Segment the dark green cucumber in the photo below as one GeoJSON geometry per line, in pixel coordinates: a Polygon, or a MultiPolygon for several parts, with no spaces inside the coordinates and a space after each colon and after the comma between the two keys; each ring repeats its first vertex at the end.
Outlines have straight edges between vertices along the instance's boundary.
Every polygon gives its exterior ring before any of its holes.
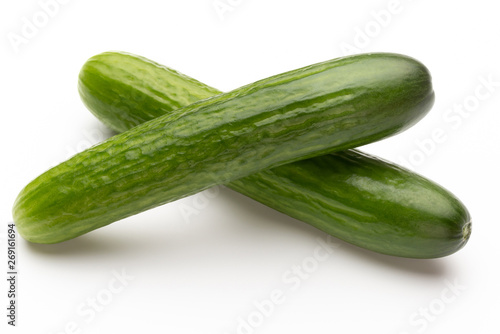
{"type": "MultiPolygon", "coordinates": [[[[223,94],[205,99],[137,126],[83,152],[42,174],[23,189],[14,203],[13,214],[19,233],[30,242],[53,243],[70,239],[134,214],[195,193],[217,184],[226,183],[262,170],[305,158],[359,146],[393,135],[409,127],[425,115],[433,103],[434,95],[428,70],[418,61],[402,55],[381,53],[358,55],[331,60],[274,76],[223,94]]],[[[107,90],[110,82],[87,82],[85,77],[80,76],[80,86],[92,85],[92,89],[107,90]]],[[[128,83],[116,81],[113,87],[119,90],[128,83]]],[[[150,91],[158,87],[144,87],[150,91]]]]}
{"type": "MultiPolygon", "coordinates": [[[[396,165],[355,150],[347,150],[291,163],[256,173],[231,182],[227,186],[290,216],[308,223],[332,235],[364,248],[391,255],[418,258],[433,258],[451,254],[464,246],[470,235],[470,216],[464,205],[452,194],[435,183],[396,165]]],[[[106,52],[91,58],[80,74],[88,84],[79,86],[83,101],[99,119],[111,123],[111,128],[118,129],[125,122],[127,129],[196,101],[198,96],[202,98],[221,92],[171,69],[141,57],[119,52],[106,52]],[[95,80],[99,82],[110,80],[130,83],[119,91],[110,81],[109,90],[95,90],[89,82],[95,80]],[[144,87],[153,87],[161,83],[156,89],[148,90],[144,87]],[[143,110],[153,110],[145,115],[143,110]],[[118,106],[112,101],[121,101],[118,106]]]]}
{"type": "MultiPolygon", "coordinates": [[[[288,164],[251,175],[229,183],[229,187],[293,217],[309,223],[326,232],[362,247],[386,254],[410,257],[437,257],[450,254],[461,248],[468,239],[470,231],[470,217],[464,206],[451,194],[436,184],[397,166],[356,151],[345,151],[288,164]],[[419,199],[419,203],[407,202],[408,197],[419,199]],[[351,181],[356,179],[364,180],[355,184],[351,181]],[[400,194],[394,199],[394,193],[400,194]]],[[[98,87],[104,81],[128,81],[129,85],[123,87],[127,90],[119,90],[110,83],[111,90],[94,90],[91,84],[79,86],[83,101],[101,119],[108,119],[114,127],[121,122],[120,118],[135,119],[137,124],[128,125],[131,127],[176,109],[177,105],[195,102],[197,96],[205,96],[219,92],[193,79],[144,58],[124,53],[109,52],[93,57],[82,70],[81,75],[88,83],[96,79],[98,87]],[[171,90],[174,85],[184,80],[178,87],[190,86],[191,93],[183,94],[177,89],[171,90]],[[155,111],[145,116],[141,113],[143,109],[155,111]],[[110,110],[116,110],[119,116],[110,115],[110,110]],[[160,82],[161,86],[148,90],[144,87],[155,87],[160,82]],[[168,105],[162,101],[167,100],[172,101],[168,105]],[[114,103],[117,99],[121,102],[118,106],[114,103]]]]}

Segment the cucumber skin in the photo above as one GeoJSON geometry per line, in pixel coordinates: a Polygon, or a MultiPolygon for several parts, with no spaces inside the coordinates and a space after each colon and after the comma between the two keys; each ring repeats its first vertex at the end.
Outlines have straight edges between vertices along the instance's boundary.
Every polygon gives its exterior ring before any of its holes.
{"type": "MultiPolygon", "coordinates": [[[[409,258],[434,258],[449,255],[461,249],[469,239],[471,230],[470,215],[465,206],[451,193],[437,184],[408,170],[386,161],[355,150],[347,150],[286,164],[250,175],[226,184],[230,188],[283,213],[307,223],[327,233],[350,243],[380,253],[409,258]]],[[[126,91],[113,90],[95,91],[89,84],[80,86],[80,93],[85,104],[94,106],[93,113],[100,119],[109,119],[113,128],[118,127],[122,118],[133,117],[137,123],[126,125],[127,129],[168,112],[174,112],[177,108],[197,101],[197,96],[204,98],[221,92],[180,73],[142,57],[120,52],[107,52],[92,57],[89,61],[93,70],[87,73],[88,66],[83,68],[80,76],[99,81],[108,80],[123,81],[122,73],[127,73],[127,79],[131,82],[126,91]],[[190,85],[189,94],[171,88],[186,79],[179,87],[190,85]],[[162,102],[167,94],[175,102],[168,105],[162,102]],[[156,90],[144,90],[158,83],[163,83],[156,90]],[[154,110],[147,115],[141,114],[142,110],[154,110]],[[110,115],[110,110],[118,110],[117,115],[110,115]],[[120,96],[131,96],[123,101],[120,96]],[[112,104],[120,99],[121,105],[112,104]]]]}
{"type": "Polygon", "coordinates": [[[111,129],[119,133],[130,129],[148,120],[154,119],[171,111],[212,96],[221,94],[221,92],[190,77],[143,57],[123,52],[105,52],[89,59],[82,70],[80,76],[79,92],[85,105],[98,119],[111,129]],[[89,91],[93,94],[85,98],[89,91]],[[107,81],[105,86],[103,83],[104,77],[107,81]],[[119,87],[119,91],[112,89],[114,87],[119,87]]]}
{"type": "MultiPolygon", "coordinates": [[[[357,147],[400,132],[421,119],[432,106],[434,95],[428,70],[420,63],[409,57],[393,54],[367,54],[331,60],[274,76],[223,94],[205,99],[137,126],[81,153],[42,174],[23,189],[14,203],[13,214],[19,233],[29,241],[39,243],[55,243],[73,238],[121,219],[198,192],[215,185],[229,182],[267,168],[333,151],[357,147]]],[[[110,83],[103,82],[92,89],[105,90],[110,83]]],[[[80,85],[86,85],[86,78],[80,75],[80,85]]],[[[127,83],[116,82],[116,90],[127,83]]]]}

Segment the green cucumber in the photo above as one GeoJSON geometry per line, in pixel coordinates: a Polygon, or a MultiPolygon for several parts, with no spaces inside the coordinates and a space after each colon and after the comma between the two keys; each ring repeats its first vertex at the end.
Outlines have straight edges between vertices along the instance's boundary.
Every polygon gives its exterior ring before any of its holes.
{"type": "MultiPolygon", "coordinates": [[[[28,184],[21,192],[14,203],[13,214],[19,233],[27,240],[38,243],[55,243],[70,239],[129,216],[201,191],[217,184],[226,183],[262,170],[314,156],[364,145],[400,132],[421,119],[429,110],[435,99],[428,70],[419,62],[403,55],[379,53],[352,56],[331,60],[270,77],[223,94],[204,99],[139,125],[78,154],[49,170],[28,184]]],[[[100,82],[80,76],[79,85],[98,90],[106,90],[111,83],[105,80],[100,82]]],[[[112,88],[118,90],[128,85],[127,81],[115,81],[112,88]]],[[[144,88],[148,91],[158,89],[161,84],[144,88]]],[[[91,72],[91,68],[84,68],[82,72],[91,72]]]]}
{"type": "MultiPolygon", "coordinates": [[[[347,150],[295,162],[259,172],[230,182],[226,186],[277,210],[355,245],[381,253],[414,258],[433,258],[449,255],[463,247],[468,240],[471,232],[470,216],[464,205],[451,193],[433,182],[394,164],[355,150],[347,150]]],[[[117,131],[123,131],[201,99],[221,92],[178,72],[142,57],[120,52],[106,52],[91,58],[80,74],[88,85],[79,85],[82,100],[97,117],[117,131]],[[91,80],[129,82],[118,91],[111,82],[108,90],[95,90],[88,84],[91,80]],[[144,87],[154,87],[159,81],[162,85],[153,90],[148,90],[144,87]]]]}

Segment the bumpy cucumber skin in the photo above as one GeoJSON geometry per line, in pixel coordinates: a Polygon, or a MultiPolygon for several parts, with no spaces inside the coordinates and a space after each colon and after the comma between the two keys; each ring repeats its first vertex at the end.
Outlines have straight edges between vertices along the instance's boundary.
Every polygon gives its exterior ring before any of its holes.
{"type": "MultiPolygon", "coordinates": [[[[397,165],[355,150],[347,150],[291,163],[256,173],[228,183],[228,187],[292,217],[304,221],[329,234],[361,247],[377,252],[395,256],[415,258],[435,258],[449,255],[459,250],[467,243],[471,231],[470,214],[464,205],[451,193],[437,184],[397,165]]],[[[110,82],[116,89],[107,92],[95,91],[87,86],[81,86],[82,100],[87,101],[98,100],[91,105],[106,107],[90,110],[101,118],[109,118],[114,127],[121,122],[120,117],[134,117],[139,124],[196,101],[192,93],[183,96],[183,92],[177,93],[173,98],[177,103],[163,104],[158,96],[168,94],[173,84],[172,75],[191,84],[191,91],[204,98],[211,94],[221,94],[217,90],[158,64],[151,68],[152,61],[137,56],[116,52],[99,54],[91,59],[98,66],[92,74],[105,81],[119,78],[118,82],[126,81],[120,77],[125,64],[126,73],[134,78],[135,82],[132,86],[119,86],[110,82]],[[107,106],[113,103],[115,93],[119,98],[127,94],[131,95],[118,106],[120,116],[114,117],[107,106]],[[154,108],[156,114],[141,114],[142,109],[151,109],[145,101],[158,100],[162,108],[154,108]],[[161,83],[156,89],[145,90],[141,82],[148,82],[150,77],[155,78],[156,84],[161,83]],[[148,77],[143,77],[144,68],[148,69],[148,77]],[[99,74],[99,68],[105,69],[99,74]]],[[[81,76],[87,77],[85,70],[89,67],[83,67],[81,76]]]]}
{"type": "MultiPolygon", "coordinates": [[[[327,61],[271,77],[226,93],[205,99],[137,126],[81,153],[42,174],[23,189],[14,203],[13,214],[19,233],[27,240],[38,243],[55,243],[73,238],[121,219],[198,192],[217,184],[226,183],[262,170],[305,158],[364,145],[400,132],[421,119],[433,105],[434,95],[428,70],[419,62],[409,57],[393,54],[365,54],[327,61]]],[[[94,89],[107,90],[105,81],[102,86],[95,84],[94,89]]],[[[85,78],[80,77],[80,84],[85,85],[85,78]]]]}

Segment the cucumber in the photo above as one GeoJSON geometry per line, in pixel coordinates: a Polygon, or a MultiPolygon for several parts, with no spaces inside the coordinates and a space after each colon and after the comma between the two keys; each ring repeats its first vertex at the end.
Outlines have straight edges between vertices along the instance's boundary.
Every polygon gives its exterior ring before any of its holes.
{"type": "MultiPolygon", "coordinates": [[[[198,192],[218,184],[226,183],[262,170],[303,159],[370,143],[400,132],[421,119],[429,110],[434,100],[430,74],[420,62],[402,55],[379,53],[345,57],[316,64],[270,77],[223,94],[204,99],[134,127],[76,155],[39,176],[23,189],[14,203],[13,214],[19,233],[27,240],[38,243],[55,243],[73,238],[126,217],[198,192]]],[[[80,76],[79,85],[99,90],[106,90],[110,82],[87,81],[85,76],[80,76]]],[[[119,90],[128,82],[115,81],[112,88],[119,90]]],[[[150,92],[159,88],[160,84],[144,88],[150,92]]],[[[93,71],[86,64],[82,72],[93,71]]],[[[129,96],[123,95],[122,102],[129,96]]]]}
{"type": "MultiPolygon", "coordinates": [[[[290,216],[303,221],[329,234],[355,245],[377,252],[396,256],[416,258],[434,258],[449,255],[462,248],[469,239],[471,230],[470,215],[465,206],[451,193],[437,184],[397,165],[356,150],[346,150],[287,164],[253,174],[225,184],[230,188],[290,216]]],[[[80,76],[87,83],[79,85],[82,100],[97,117],[117,131],[123,131],[166,113],[178,112],[174,109],[222,92],[171,69],[139,56],[121,52],[106,52],[91,58],[83,68],[80,76]],[[107,90],[92,88],[108,80],[107,90]],[[129,82],[118,90],[112,82],[129,82]],[[163,83],[155,89],[149,91],[144,87],[154,87],[159,82],[163,83]]]]}

